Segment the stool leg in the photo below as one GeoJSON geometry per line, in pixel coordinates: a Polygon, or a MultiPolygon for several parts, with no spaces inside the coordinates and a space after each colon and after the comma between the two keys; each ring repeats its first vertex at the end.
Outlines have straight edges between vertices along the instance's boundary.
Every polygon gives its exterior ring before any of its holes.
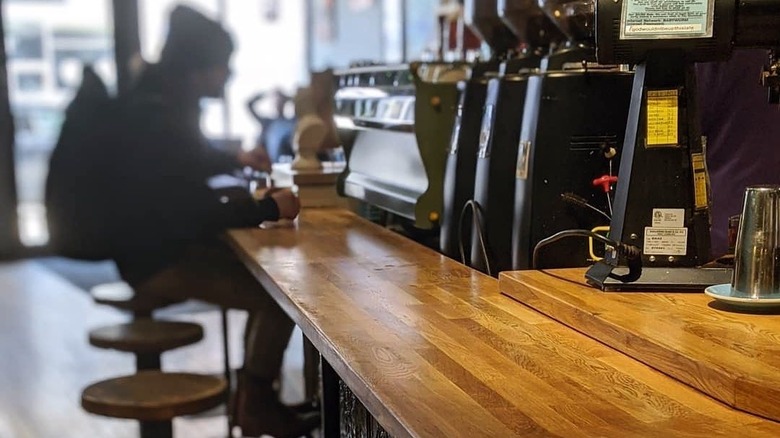
{"type": "Polygon", "coordinates": [[[149,354],[136,354],[136,371],[147,370],[161,370],[161,359],[159,354],[147,353],[149,354]]]}
{"type": "Polygon", "coordinates": [[[226,404],[227,408],[227,415],[226,415],[228,430],[227,438],[232,438],[232,432],[235,425],[234,420],[234,412],[231,410],[235,408],[231,404],[232,399],[231,395],[234,390],[232,386],[232,373],[229,354],[230,352],[229,348],[228,323],[228,309],[223,307],[221,309],[223,348],[224,374],[227,387],[227,394],[228,400],[226,404]]]}
{"type": "Polygon", "coordinates": [[[228,318],[227,308],[221,308],[222,322],[223,351],[224,370],[224,374],[228,389],[232,388],[232,381],[230,360],[229,353],[228,318]]]}
{"type": "Polygon", "coordinates": [[[140,424],[140,438],[173,438],[173,430],[171,421],[162,421],[158,422],[146,421],[142,421],[140,424]]]}

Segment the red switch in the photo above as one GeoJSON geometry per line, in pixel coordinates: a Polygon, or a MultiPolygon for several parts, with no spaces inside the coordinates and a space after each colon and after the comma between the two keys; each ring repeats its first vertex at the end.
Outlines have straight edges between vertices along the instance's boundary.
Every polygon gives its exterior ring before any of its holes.
{"type": "Polygon", "coordinates": [[[592,183],[595,188],[600,186],[605,193],[609,193],[611,190],[611,185],[617,183],[618,179],[617,176],[604,175],[600,177],[593,180],[592,183]]]}

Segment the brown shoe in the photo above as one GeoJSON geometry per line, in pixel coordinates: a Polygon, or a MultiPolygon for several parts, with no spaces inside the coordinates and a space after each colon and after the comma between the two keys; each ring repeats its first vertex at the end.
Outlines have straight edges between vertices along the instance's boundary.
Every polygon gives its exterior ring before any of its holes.
{"type": "Polygon", "coordinates": [[[320,425],[320,413],[313,413],[299,414],[279,401],[277,392],[273,388],[272,381],[256,378],[244,372],[239,372],[237,382],[237,391],[234,404],[231,410],[233,414],[232,424],[241,428],[242,436],[255,436],[268,435],[278,438],[296,438],[310,434],[312,430],[320,425]]]}

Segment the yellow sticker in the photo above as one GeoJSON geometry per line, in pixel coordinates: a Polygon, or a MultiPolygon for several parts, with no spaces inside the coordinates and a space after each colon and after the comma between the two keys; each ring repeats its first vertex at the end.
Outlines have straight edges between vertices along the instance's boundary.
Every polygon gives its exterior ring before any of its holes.
{"type": "Polygon", "coordinates": [[[698,209],[704,209],[708,208],[708,203],[707,180],[705,160],[704,154],[700,153],[695,153],[691,155],[691,160],[693,172],[693,177],[695,200],[695,207],[698,209]]]}
{"type": "Polygon", "coordinates": [[[647,90],[647,147],[671,146],[678,147],[679,113],[679,90],[675,89],[671,90],[647,90]]]}

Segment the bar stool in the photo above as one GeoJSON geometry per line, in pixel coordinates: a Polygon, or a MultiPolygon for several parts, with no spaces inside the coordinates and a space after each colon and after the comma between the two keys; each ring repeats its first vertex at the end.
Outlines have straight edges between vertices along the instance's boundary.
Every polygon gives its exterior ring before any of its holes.
{"type": "Polygon", "coordinates": [[[161,366],[160,356],[163,352],[198,342],[203,338],[203,330],[200,325],[192,323],[155,320],[151,319],[153,311],[182,301],[163,299],[152,296],[139,296],[126,282],[114,282],[97,285],[91,289],[90,293],[96,303],[107,305],[133,313],[133,322],[100,327],[89,331],[89,343],[97,348],[112,349],[136,354],[136,370],[159,370],[161,366]]]}
{"type": "Polygon", "coordinates": [[[153,311],[164,307],[182,302],[184,300],[178,300],[164,299],[157,297],[150,297],[137,295],[131,286],[124,282],[114,282],[97,285],[90,290],[90,294],[96,303],[112,306],[112,307],[132,313],[135,318],[151,317],[153,311]]]}
{"type": "Polygon", "coordinates": [[[89,332],[89,343],[95,347],[133,353],[136,357],[136,370],[161,370],[161,354],[166,351],[196,343],[203,338],[203,328],[198,324],[186,322],[165,321],[149,319],[137,319],[128,323],[105,326],[94,329],[89,332]]]}
{"type": "MultiPolygon", "coordinates": [[[[107,305],[130,312],[136,320],[143,318],[151,318],[153,311],[167,306],[183,302],[185,300],[174,300],[150,296],[138,295],[131,286],[124,282],[115,282],[98,285],[92,288],[90,293],[96,303],[107,305]]],[[[220,307],[221,315],[223,354],[224,376],[230,388],[232,380],[229,357],[228,328],[228,320],[227,309],[220,307]]],[[[172,338],[177,339],[185,332],[178,334],[173,334],[172,338]]],[[[182,331],[177,326],[176,331],[182,331]]],[[[201,335],[198,340],[202,339],[202,328],[201,335]]],[[[106,349],[115,347],[102,347],[106,349]]],[[[143,338],[137,341],[142,342],[143,338]]],[[[192,333],[191,328],[188,333],[192,333]]],[[[117,349],[123,351],[130,351],[117,349]]]]}
{"type": "Polygon", "coordinates": [[[115,418],[134,419],[140,422],[140,438],[173,438],[173,417],[202,413],[219,405],[224,401],[228,387],[224,379],[218,377],[187,373],[167,373],[159,371],[143,371],[136,374],[108,379],[91,385],[84,389],[81,396],[81,405],[88,412],[103,416],[115,418]]]}

